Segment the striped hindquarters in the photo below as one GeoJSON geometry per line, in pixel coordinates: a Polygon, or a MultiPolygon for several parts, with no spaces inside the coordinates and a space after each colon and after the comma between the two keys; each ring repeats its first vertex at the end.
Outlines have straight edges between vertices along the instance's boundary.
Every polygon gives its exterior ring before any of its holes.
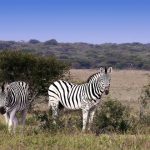
{"type": "Polygon", "coordinates": [[[49,105],[53,104],[51,103],[56,103],[60,102],[65,108],[70,109],[76,109],[74,100],[70,99],[70,96],[73,91],[72,90],[78,85],[75,85],[71,83],[64,81],[61,80],[57,81],[50,85],[48,92],[49,98],[49,105]]]}
{"type": "Polygon", "coordinates": [[[16,82],[12,82],[11,85],[10,83],[8,89],[8,93],[5,106],[6,106],[6,108],[7,112],[8,112],[14,109],[15,107],[17,111],[19,111],[23,110],[28,107],[30,102],[29,102],[28,98],[29,92],[29,87],[27,83],[20,81],[16,82]]]}

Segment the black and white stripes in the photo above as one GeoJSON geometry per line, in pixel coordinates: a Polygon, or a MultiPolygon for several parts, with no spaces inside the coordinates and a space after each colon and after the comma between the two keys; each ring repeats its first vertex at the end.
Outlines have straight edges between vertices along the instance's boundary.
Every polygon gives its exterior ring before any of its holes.
{"type": "Polygon", "coordinates": [[[27,111],[28,108],[30,103],[29,98],[29,87],[27,83],[20,81],[17,82],[13,82],[9,84],[3,84],[1,89],[0,96],[0,101],[4,104],[2,105],[0,110],[3,110],[2,113],[5,113],[6,122],[8,125],[9,132],[11,129],[13,125],[14,132],[18,124],[18,121],[16,115],[17,112],[21,112],[22,116],[22,121],[23,125],[25,124],[25,120],[27,111]]]}
{"type": "Polygon", "coordinates": [[[89,78],[88,82],[84,84],[81,84],[81,85],[76,85],[62,80],[57,81],[50,85],[49,90],[48,90],[48,95],[49,95],[49,106],[52,107],[52,114],[54,119],[54,123],[57,116],[58,116],[58,108],[59,108],[59,104],[61,103],[61,105],[63,105],[66,109],[72,109],[72,110],[75,110],[75,109],[82,109],[83,112],[83,130],[85,130],[86,124],[90,115],[91,117],[89,120],[93,120],[93,115],[95,115],[93,114],[93,110],[96,110],[94,109],[97,105],[98,104],[104,91],[105,92],[105,94],[108,94],[109,91],[109,86],[110,86],[110,74],[112,69],[111,67],[107,69],[107,68],[104,69],[104,68],[101,68],[100,71],[98,74],[95,74],[89,78]],[[92,113],[93,114],[92,117],[90,113],[92,113]],[[92,110],[92,112],[90,112],[92,110]]]}

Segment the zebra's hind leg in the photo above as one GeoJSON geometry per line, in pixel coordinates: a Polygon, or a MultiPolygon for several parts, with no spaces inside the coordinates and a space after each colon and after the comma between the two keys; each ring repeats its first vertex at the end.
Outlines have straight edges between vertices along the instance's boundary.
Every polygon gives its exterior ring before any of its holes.
{"type": "Polygon", "coordinates": [[[58,116],[58,111],[59,101],[55,102],[50,103],[49,101],[49,106],[51,106],[52,110],[52,114],[53,124],[56,124],[56,120],[58,116]]]}
{"type": "Polygon", "coordinates": [[[85,131],[87,124],[89,116],[89,110],[85,109],[82,109],[83,119],[83,123],[82,132],[86,132],[85,131]]]}

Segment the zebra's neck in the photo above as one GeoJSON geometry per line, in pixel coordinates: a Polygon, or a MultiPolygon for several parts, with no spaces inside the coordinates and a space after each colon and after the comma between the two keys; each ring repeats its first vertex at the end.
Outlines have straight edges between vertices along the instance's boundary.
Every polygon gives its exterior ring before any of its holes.
{"type": "Polygon", "coordinates": [[[99,72],[97,73],[96,73],[90,76],[87,80],[87,82],[91,83],[92,82],[93,82],[102,76],[103,75],[99,72]]]}
{"type": "Polygon", "coordinates": [[[91,83],[86,83],[84,87],[84,93],[85,93],[87,98],[92,100],[96,100],[101,98],[102,94],[104,91],[99,85],[99,84],[96,83],[98,82],[93,82],[91,83]]]}

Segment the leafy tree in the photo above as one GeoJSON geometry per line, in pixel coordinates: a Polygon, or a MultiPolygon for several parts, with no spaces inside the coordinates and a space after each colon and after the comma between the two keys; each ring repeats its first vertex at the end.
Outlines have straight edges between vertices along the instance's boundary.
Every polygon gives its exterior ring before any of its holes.
{"type": "Polygon", "coordinates": [[[51,82],[58,79],[59,78],[61,78],[65,72],[69,69],[68,65],[55,59],[54,57],[44,57],[38,56],[31,54],[14,51],[15,52],[6,51],[8,52],[1,52],[0,55],[0,82],[7,81],[5,82],[10,82],[19,80],[28,82],[31,88],[32,89],[38,91],[39,94],[47,94],[47,90],[51,82]]]}

